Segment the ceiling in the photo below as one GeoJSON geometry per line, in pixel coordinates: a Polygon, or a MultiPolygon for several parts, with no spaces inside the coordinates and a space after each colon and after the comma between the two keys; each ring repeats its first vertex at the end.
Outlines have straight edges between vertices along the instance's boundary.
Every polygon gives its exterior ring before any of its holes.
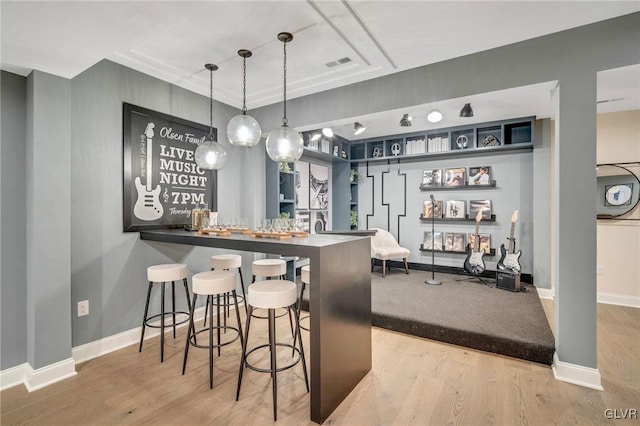
{"type": "MultiPolygon", "coordinates": [[[[2,36],[1,69],[25,76],[34,68],[70,79],[105,58],[203,95],[209,96],[209,79],[204,63],[216,63],[220,68],[215,74],[214,98],[235,107],[242,105],[242,59],[235,53],[242,48],[253,50],[253,56],[247,60],[247,105],[249,109],[282,101],[283,48],[276,35],[284,30],[293,33],[295,39],[287,46],[288,64],[287,94],[289,99],[488,49],[555,32],[639,11],[639,1],[355,1],[177,1],[173,2],[129,1],[1,1],[2,36]],[[337,64],[344,57],[350,61],[337,64]]],[[[522,96],[534,96],[542,102],[555,82],[517,89],[509,99],[502,93],[484,95],[494,110],[475,108],[477,118],[498,117],[503,110],[512,110],[522,96]]],[[[434,105],[442,110],[457,112],[465,101],[478,105],[482,98],[472,97],[434,105]]],[[[430,106],[421,106],[406,112],[422,116],[430,106]]],[[[522,111],[522,115],[538,115],[539,105],[522,111]]],[[[374,127],[368,124],[367,134],[371,137],[374,127]]],[[[394,121],[399,121],[400,115],[393,111],[394,121]]],[[[352,137],[353,120],[348,124],[352,137]]]]}

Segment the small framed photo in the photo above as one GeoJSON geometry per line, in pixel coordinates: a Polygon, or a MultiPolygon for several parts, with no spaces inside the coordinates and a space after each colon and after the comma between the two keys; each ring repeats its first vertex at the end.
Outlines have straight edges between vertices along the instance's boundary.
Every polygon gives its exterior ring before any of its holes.
{"type": "Polygon", "coordinates": [[[423,170],[422,187],[438,187],[442,186],[442,169],[434,169],[432,170],[423,170]]]}
{"type": "MultiPolygon", "coordinates": [[[[491,238],[490,234],[482,233],[479,236],[479,251],[484,251],[486,255],[490,253],[491,242],[491,238]]],[[[475,233],[468,233],[468,241],[471,246],[472,250],[476,251],[475,240],[475,233]]]]}
{"type": "MultiPolygon", "coordinates": [[[[443,251],[443,232],[433,232],[433,247],[435,247],[435,251],[443,251]]],[[[424,232],[423,248],[427,250],[432,250],[432,232],[424,232]]]]}
{"type": "Polygon", "coordinates": [[[465,219],[466,209],[466,202],[461,200],[446,200],[445,218],[454,219],[465,219]]]}
{"type": "Polygon", "coordinates": [[[466,168],[448,168],[450,169],[445,169],[444,174],[444,187],[452,187],[461,186],[465,185],[466,179],[465,180],[466,172],[466,168]]]}
{"type": "Polygon", "coordinates": [[[481,166],[479,167],[470,167],[468,175],[468,185],[491,185],[491,166],[481,166]]]}
{"type": "Polygon", "coordinates": [[[479,211],[482,211],[482,220],[490,220],[492,216],[492,204],[491,200],[471,200],[469,203],[469,216],[468,214],[469,219],[475,219],[479,211]]]}
{"type": "Polygon", "coordinates": [[[423,218],[442,218],[442,201],[435,200],[435,209],[434,209],[430,200],[424,202],[423,218]]]}
{"type": "Polygon", "coordinates": [[[465,233],[449,233],[451,232],[445,234],[445,250],[455,252],[465,252],[466,245],[465,244],[465,233]]]}

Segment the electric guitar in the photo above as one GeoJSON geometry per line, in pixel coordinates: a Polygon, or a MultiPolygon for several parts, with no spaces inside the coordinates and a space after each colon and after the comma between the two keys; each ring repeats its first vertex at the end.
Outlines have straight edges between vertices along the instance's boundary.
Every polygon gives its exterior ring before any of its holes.
{"type": "Polygon", "coordinates": [[[521,250],[515,251],[515,240],[514,236],[515,224],[518,219],[518,210],[515,210],[512,216],[511,223],[511,228],[509,240],[509,247],[507,251],[504,244],[501,244],[500,249],[501,253],[501,257],[497,264],[497,268],[500,270],[510,269],[516,272],[521,272],[521,267],[519,261],[521,254],[521,250]]]}
{"type": "Polygon", "coordinates": [[[139,176],[135,178],[135,185],[138,195],[133,212],[138,219],[146,221],[152,221],[160,218],[163,214],[163,207],[159,199],[161,188],[159,184],[152,190],[152,139],[154,136],[153,128],[155,127],[154,123],[149,122],[144,133],[147,140],[146,182],[146,186],[142,185],[141,180],[139,176]]]}
{"type": "Polygon", "coordinates": [[[483,258],[485,253],[484,250],[480,250],[479,224],[482,219],[482,210],[479,210],[476,217],[475,239],[473,246],[469,243],[467,246],[467,256],[464,262],[464,270],[470,274],[475,275],[481,275],[486,269],[483,258]]]}

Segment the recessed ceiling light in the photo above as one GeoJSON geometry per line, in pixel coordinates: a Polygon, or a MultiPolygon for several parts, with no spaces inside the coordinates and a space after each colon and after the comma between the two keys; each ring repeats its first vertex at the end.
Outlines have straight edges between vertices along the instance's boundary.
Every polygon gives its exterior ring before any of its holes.
{"type": "Polygon", "coordinates": [[[432,110],[427,116],[427,120],[432,123],[436,123],[442,120],[443,116],[443,115],[440,111],[436,110],[432,110]]]}
{"type": "Polygon", "coordinates": [[[334,133],[332,129],[327,127],[322,129],[322,134],[323,134],[327,137],[333,137],[334,135],[334,133]]]}

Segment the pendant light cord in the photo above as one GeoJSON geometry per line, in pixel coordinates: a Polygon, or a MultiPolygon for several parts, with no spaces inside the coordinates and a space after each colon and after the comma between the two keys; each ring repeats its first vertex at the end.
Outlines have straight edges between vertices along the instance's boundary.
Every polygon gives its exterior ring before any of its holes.
{"type": "Polygon", "coordinates": [[[286,50],[287,42],[285,41],[283,42],[284,58],[284,64],[283,68],[284,72],[283,71],[284,81],[284,92],[283,90],[284,96],[284,113],[282,121],[284,126],[286,126],[288,122],[287,117],[287,96],[286,92],[287,88],[287,48],[286,50]]]}
{"type": "Polygon", "coordinates": [[[242,111],[243,115],[246,115],[247,110],[246,105],[246,57],[243,57],[243,104],[242,111]]]}
{"type": "Polygon", "coordinates": [[[213,127],[213,70],[210,70],[210,126],[209,139],[213,141],[214,140],[213,127]]]}

